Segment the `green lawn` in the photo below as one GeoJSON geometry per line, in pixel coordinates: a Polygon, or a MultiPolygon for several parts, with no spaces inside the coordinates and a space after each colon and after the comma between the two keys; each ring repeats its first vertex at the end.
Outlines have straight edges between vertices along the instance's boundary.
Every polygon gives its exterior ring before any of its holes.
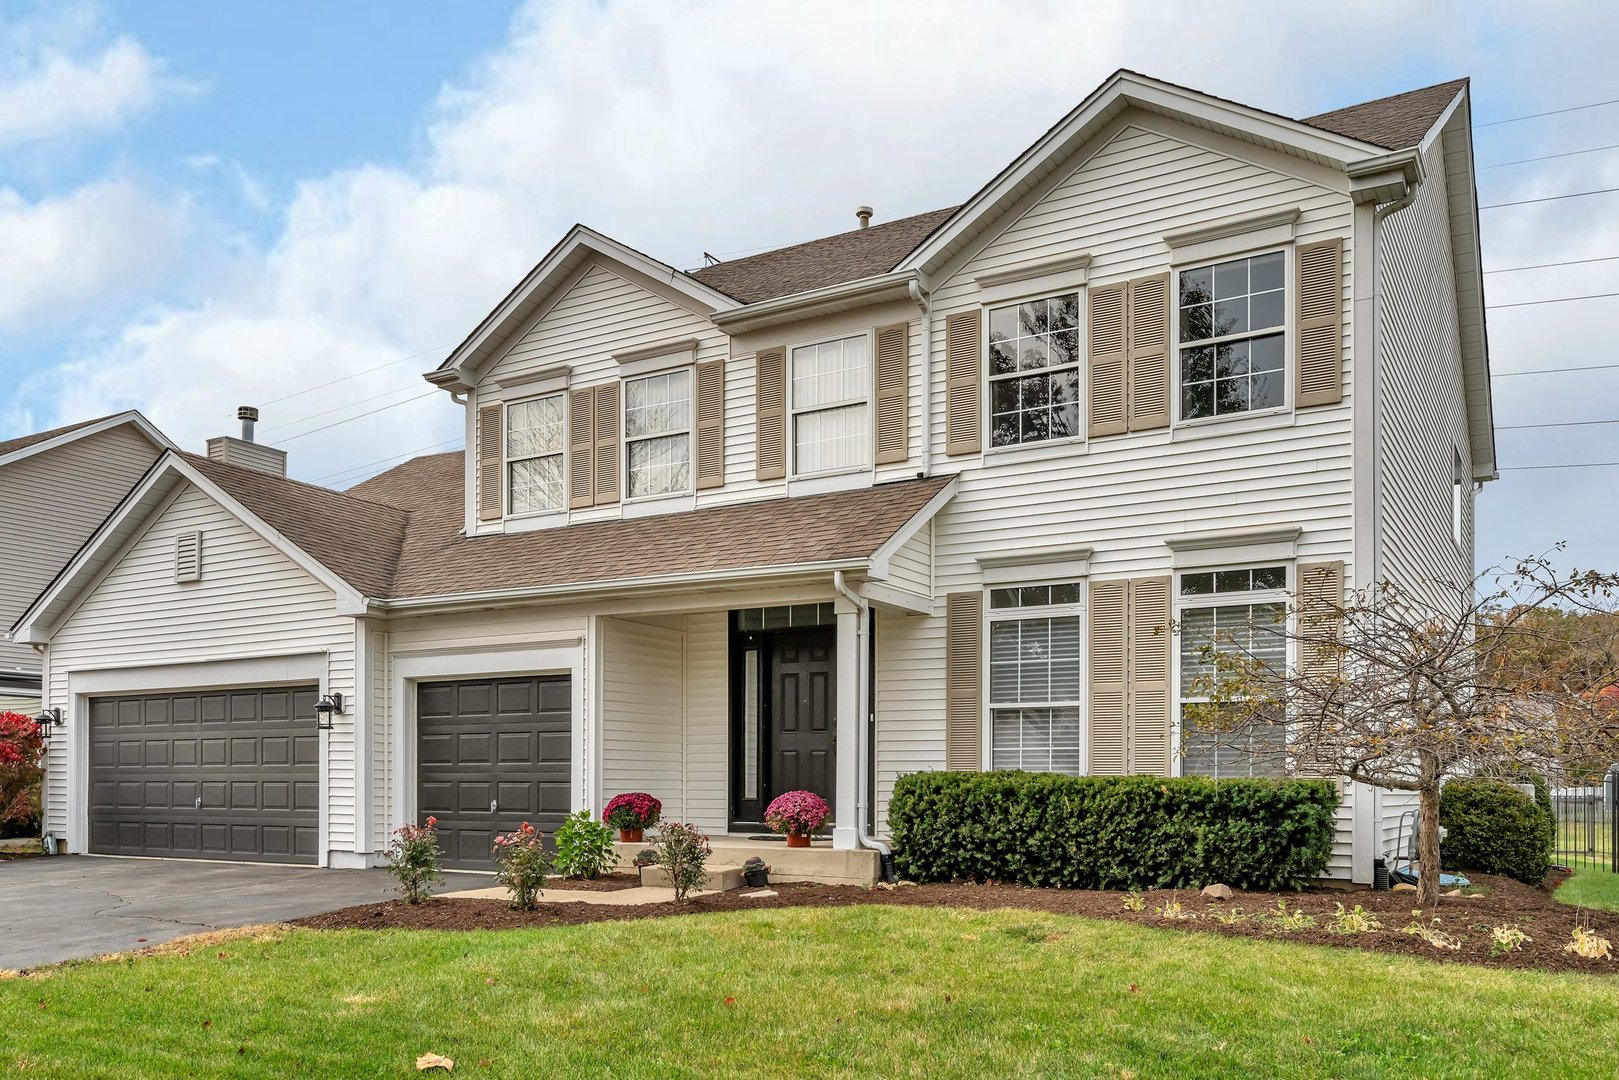
{"type": "Polygon", "coordinates": [[[72,965],[35,978],[0,980],[0,1009],[7,1018],[0,1067],[32,1076],[243,1076],[410,1077],[417,1054],[431,1050],[456,1059],[455,1077],[909,1076],[944,1077],[1031,1076],[1613,1076],[1613,1018],[1619,983],[1594,976],[1507,972],[1279,943],[1230,939],[1044,914],[876,907],[811,908],[507,932],[296,932],[277,940],[232,940],[191,954],[72,965]]]}
{"type": "Polygon", "coordinates": [[[1619,911],[1619,875],[1606,870],[1586,867],[1575,867],[1573,876],[1559,887],[1554,894],[1556,898],[1569,904],[1612,911],[1619,911]]]}

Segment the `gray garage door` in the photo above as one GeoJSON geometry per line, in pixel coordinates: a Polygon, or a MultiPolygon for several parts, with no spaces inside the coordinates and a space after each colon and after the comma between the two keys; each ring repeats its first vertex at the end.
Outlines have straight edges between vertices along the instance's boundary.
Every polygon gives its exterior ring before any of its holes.
{"type": "Polygon", "coordinates": [[[569,812],[572,716],[571,682],[568,676],[539,677],[420,684],[418,691],[419,760],[418,765],[419,822],[431,815],[437,818],[444,865],[464,869],[490,869],[493,838],[527,821],[542,832],[553,833],[569,812]]]}
{"type": "Polygon", "coordinates": [[[318,852],[319,742],[313,708],[319,690],[313,686],[102,698],[90,701],[90,851],[102,853],[315,864],[318,852]]]}

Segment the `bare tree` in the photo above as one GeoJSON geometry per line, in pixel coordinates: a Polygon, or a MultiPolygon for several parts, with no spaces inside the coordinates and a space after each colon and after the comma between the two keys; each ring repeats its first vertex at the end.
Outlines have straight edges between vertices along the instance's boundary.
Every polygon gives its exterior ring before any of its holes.
{"type": "Polygon", "coordinates": [[[1208,701],[1185,707],[1188,726],[1218,741],[1273,752],[1287,771],[1332,776],[1418,794],[1421,809],[1418,839],[1419,904],[1431,907],[1440,893],[1439,793],[1444,780],[1463,775],[1572,775],[1619,758],[1619,696],[1609,690],[1619,678],[1611,636],[1619,575],[1557,571],[1545,556],[1486,572],[1467,584],[1424,582],[1420,591],[1385,582],[1338,597],[1303,582],[1287,618],[1203,642],[1204,669],[1189,689],[1208,701]]]}

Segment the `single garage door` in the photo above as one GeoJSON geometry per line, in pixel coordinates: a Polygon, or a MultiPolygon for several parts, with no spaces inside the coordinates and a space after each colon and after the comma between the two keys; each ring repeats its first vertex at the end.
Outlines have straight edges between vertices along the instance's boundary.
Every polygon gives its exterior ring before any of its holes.
{"type": "Polygon", "coordinates": [[[542,832],[553,833],[569,813],[572,717],[571,681],[568,675],[419,684],[418,693],[418,821],[436,817],[445,867],[490,870],[492,842],[496,834],[513,831],[525,820],[542,832]]]}
{"type": "Polygon", "coordinates": [[[315,864],[318,856],[319,741],[314,710],[317,686],[99,698],[90,701],[90,851],[101,853],[315,864]]]}

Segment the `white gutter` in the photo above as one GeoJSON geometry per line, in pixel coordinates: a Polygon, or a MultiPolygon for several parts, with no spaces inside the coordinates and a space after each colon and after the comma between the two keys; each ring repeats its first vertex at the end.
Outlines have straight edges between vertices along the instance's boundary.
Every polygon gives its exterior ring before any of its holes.
{"type": "Polygon", "coordinates": [[[833,573],[833,588],[856,607],[858,613],[857,646],[857,706],[860,721],[856,743],[857,811],[856,840],[861,846],[878,852],[885,877],[891,873],[893,854],[888,846],[870,836],[868,829],[868,815],[872,793],[868,790],[870,743],[869,731],[871,713],[870,688],[869,603],[848,585],[841,570],[833,573]]]}
{"type": "Polygon", "coordinates": [[[715,312],[709,319],[715,326],[733,336],[762,328],[884,301],[903,299],[908,296],[917,271],[907,270],[892,272],[758,302],[738,308],[715,312]]]}

